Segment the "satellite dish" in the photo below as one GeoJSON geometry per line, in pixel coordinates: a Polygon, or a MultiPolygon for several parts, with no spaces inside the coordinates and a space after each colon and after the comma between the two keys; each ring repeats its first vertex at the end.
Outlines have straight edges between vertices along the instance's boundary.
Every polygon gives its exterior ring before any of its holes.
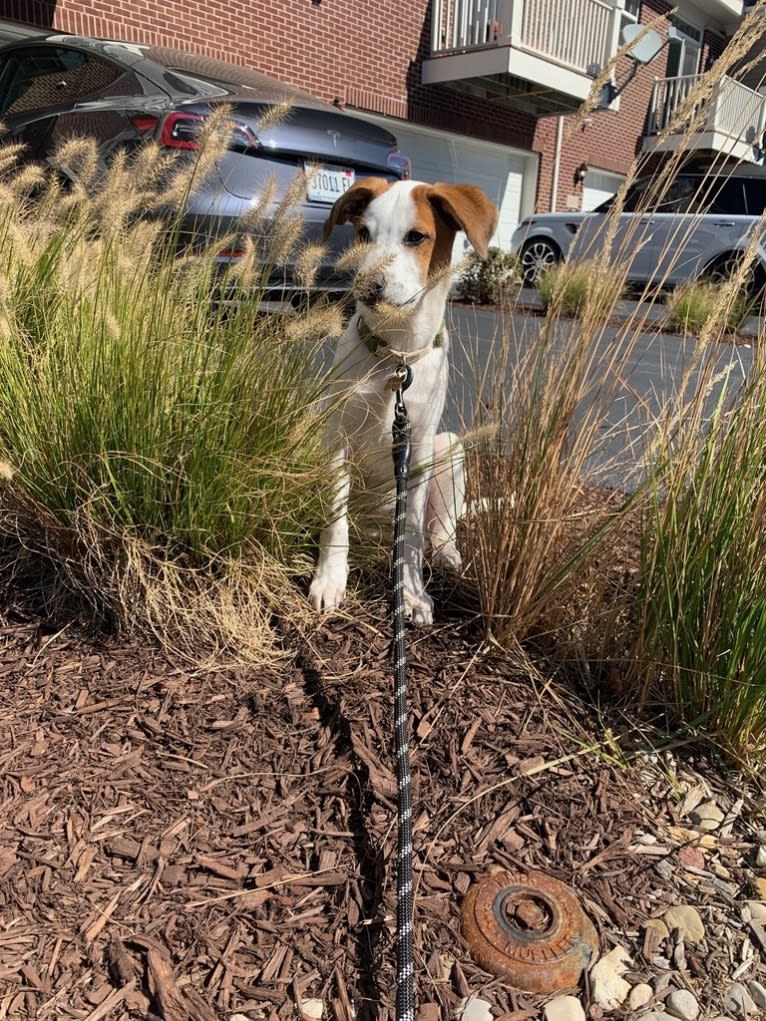
{"type": "Polygon", "coordinates": [[[640,36],[640,40],[628,51],[628,55],[639,64],[648,64],[657,56],[664,46],[662,39],[656,31],[637,24],[626,24],[622,30],[621,34],[623,45],[629,45],[640,36]]]}

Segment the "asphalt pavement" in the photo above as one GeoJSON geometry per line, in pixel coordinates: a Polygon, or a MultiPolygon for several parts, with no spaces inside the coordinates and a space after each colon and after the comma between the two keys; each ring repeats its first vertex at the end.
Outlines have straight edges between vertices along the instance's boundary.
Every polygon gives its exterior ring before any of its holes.
{"type": "MultiPolygon", "coordinates": [[[[599,417],[599,439],[587,468],[592,481],[609,486],[633,488],[644,476],[645,454],[657,420],[676,400],[682,387],[689,396],[699,380],[704,359],[698,359],[697,340],[659,331],[661,307],[647,308],[621,302],[614,319],[633,317],[641,332],[614,323],[599,330],[589,343],[593,345],[590,372],[590,398],[578,409],[581,416],[595,411],[599,417]]],[[[452,379],[445,416],[446,427],[461,432],[477,422],[476,409],[493,403],[492,387],[497,385],[498,358],[505,347],[509,354],[505,375],[510,378],[533,346],[540,343],[542,318],[528,312],[497,312],[452,303],[448,317],[451,340],[452,379]]],[[[710,415],[724,388],[733,398],[752,362],[752,348],[748,342],[715,344],[709,348],[710,366],[715,382],[705,400],[705,415],[710,415]]],[[[553,343],[558,352],[570,346],[582,325],[576,320],[561,320],[556,326],[553,343]]],[[[751,327],[755,336],[759,325],[757,321],[751,327]]]]}

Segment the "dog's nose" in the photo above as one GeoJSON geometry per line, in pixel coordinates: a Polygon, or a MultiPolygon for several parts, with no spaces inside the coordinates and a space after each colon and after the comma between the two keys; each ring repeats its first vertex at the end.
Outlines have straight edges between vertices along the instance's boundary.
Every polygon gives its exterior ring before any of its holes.
{"type": "Polygon", "coordinates": [[[357,296],[358,300],[371,307],[380,302],[383,296],[384,286],[385,282],[382,276],[376,274],[359,282],[357,290],[357,296]]]}

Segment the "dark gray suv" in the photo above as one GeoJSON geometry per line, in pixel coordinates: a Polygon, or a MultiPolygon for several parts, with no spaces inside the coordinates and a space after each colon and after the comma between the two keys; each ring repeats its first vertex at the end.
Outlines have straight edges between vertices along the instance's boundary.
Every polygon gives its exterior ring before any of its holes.
{"type": "MultiPolygon", "coordinates": [[[[398,151],[395,138],[385,130],[306,93],[248,69],[170,49],[50,33],[0,48],[0,120],[6,129],[6,139],[24,142],[26,160],[48,161],[60,143],[70,137],[95,137],[104,168],[118,150],[131,150],[150,139],[171,150],[195,150],[203,121],[222,103],[231,109],[232,129],[228,151],[219,159],[215,172],[189,200],[183,227],[183,242],[194,244],[209,238],[237,236],[238,226],[273,178],[277,181],[273,199],[275,208],[301,169],[312,169],[299,210],[303,216],[305,241],[318,241],[330,206],[354,181],[369,175],[398,180],[409,176],[409,160],[398,151]],[[270,124],[269,111],[286,102],[291,105],[288,115],[270,124]]],[[[342,290],[345,282],[333,273],[334,256],[351,237],[351,230],[334,232],[314,289],[342,290]]],[[[273,267],[268,288],[288,299],[295,289],[291,265],[273,267]]],[[[222,263],[239,257],[237,241],[220,254],[222,263]]]]}

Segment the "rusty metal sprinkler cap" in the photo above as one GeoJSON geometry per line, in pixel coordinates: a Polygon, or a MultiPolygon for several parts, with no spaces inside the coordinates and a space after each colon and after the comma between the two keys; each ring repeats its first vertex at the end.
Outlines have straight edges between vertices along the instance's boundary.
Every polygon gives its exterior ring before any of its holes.
{"type": "Polygon", "coordinates": [[[487,971],[505,979],[516,988],[527,992],[546,993],[576,986],[582,973],[598,950],[598,937],[593,924],[583,911],[573,890],[562,882],[537,871],[518,873],[499,871],[483,878],[468,890],[461,911],[461,930],[475,960],[487,971]]]}

